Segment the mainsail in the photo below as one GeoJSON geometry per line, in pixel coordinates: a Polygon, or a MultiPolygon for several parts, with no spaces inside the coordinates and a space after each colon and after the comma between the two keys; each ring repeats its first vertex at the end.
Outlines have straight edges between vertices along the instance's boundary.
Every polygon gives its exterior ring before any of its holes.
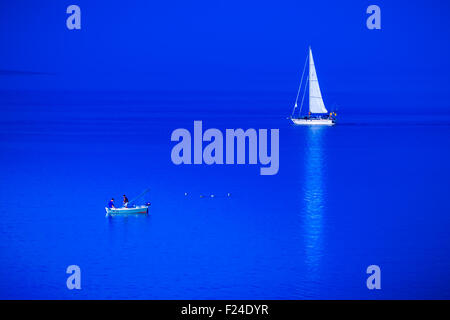
{"type": "Polygon", "coordinates": [[[309,52],[309,111],[312,113],[329,113],[325,107],[322,97],[320,88],[314,63],[312,52],[310,47],[309,52]]]}

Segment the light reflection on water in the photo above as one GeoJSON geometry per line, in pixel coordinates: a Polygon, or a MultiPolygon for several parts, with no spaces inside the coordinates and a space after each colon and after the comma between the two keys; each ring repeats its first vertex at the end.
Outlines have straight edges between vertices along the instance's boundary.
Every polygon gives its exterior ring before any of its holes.
{"type": "Polygon", "coordinates": [[[303,232],[305,247],[305,264],[307,268],[309,280],[315,281],[319,278],[321,269],[321,262],[323,254],[323,225],[325,206],[325,188],[324,177],[325,163],[323,145],[324,131],[330,128],[324,127],[309,127],[306,136],[305,164],[304,169],[303,196],[303,232]]]}

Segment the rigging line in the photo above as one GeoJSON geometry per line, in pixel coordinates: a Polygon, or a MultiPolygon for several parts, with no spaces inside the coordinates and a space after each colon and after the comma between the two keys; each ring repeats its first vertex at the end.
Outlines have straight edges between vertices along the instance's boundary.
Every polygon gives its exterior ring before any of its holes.
{"type": "Polygon", "coordinates": [[[301,103],[301,105],[299,113],[299,119],[301,115],[301,112],[302,108],[305,95],[306,91],[306,86],[308,82],[309,78],[309,76],[308,74],[305,85],[305,89],[303,95],[301,103]]]}
{"type": "Polygon", "coordinates": [[[306,58],[302,74],[301,79],[301,81],[298,90],[294,106],[291,117],[293,117],[296,109],[299,95],[303,81],[304,72],[305,72],[308,59],[309,55],[309,52],[306,58]]]}

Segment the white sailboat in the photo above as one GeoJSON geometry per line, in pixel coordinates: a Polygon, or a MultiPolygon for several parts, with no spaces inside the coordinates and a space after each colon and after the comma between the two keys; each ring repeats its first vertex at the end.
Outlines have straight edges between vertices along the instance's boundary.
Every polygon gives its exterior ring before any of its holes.
{"type": "Polygon", "coordinates": [[[309,48],[307,59],[306,59],[301,80],[293,110],[290,118],[293,123],[297,125],[334,125],[336,121],[336,113],[331,112],[329,113],[324,104],[318,80],[315,66],[311,48],[309,48]],[[302,86],[304,74],[305,74],[306,64],[309,59],[309,72],[305,84],[305,88],[298,113],[298,116],[296,116],[298,104],[298,100],[302,86]],[[309,85],[309,109],[307,115],[301,116],[302,109],[306,91],[306,86],[309,85]]]}

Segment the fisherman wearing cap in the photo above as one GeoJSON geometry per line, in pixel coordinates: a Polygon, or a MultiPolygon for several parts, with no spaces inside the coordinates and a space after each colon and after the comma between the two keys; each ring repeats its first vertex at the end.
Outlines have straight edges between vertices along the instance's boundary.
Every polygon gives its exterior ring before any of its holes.
{"type": "Polygon", "coordinates": [[[114,203],[114,198],[111,198],[111,199],[108,204],[108,206],[111,210],[111,208],[115,208],[114,203]]]}

